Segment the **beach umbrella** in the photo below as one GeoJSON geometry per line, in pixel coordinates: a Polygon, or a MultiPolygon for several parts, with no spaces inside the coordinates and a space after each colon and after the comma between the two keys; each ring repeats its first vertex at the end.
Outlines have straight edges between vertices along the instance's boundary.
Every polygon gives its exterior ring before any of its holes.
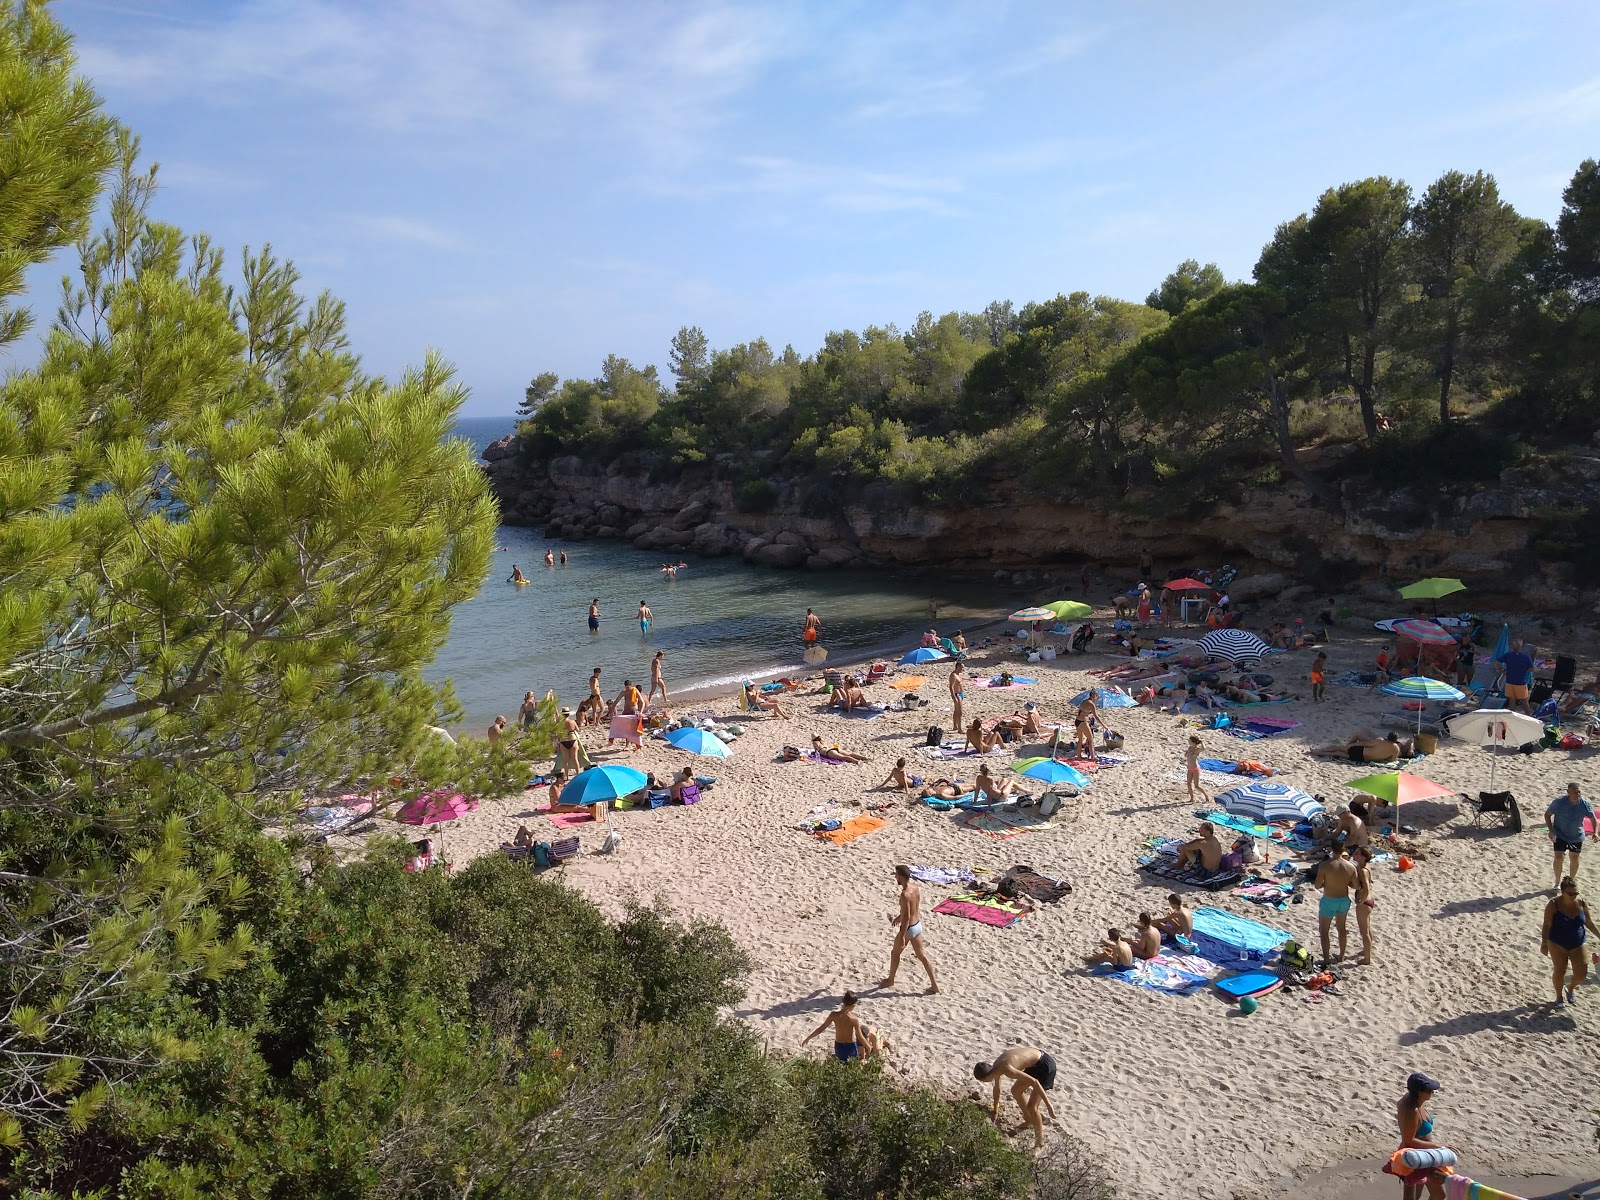
{"type": "Polygon", "coordinates": [[[1386,801],[1395,808],[1397,818],[1400,804],[1430,797],[1454,794],[1453,790],[1422,777],[1396,771],[1371,775],[1349,782],[1346,786],[1375,796],[1386,801]]]}
{"type": "Polygon", "coordinates": [[[1014,761],[1010,766],[1024,776],[1050,784],[1066,783],[1079,788],[1090,787],[1091,781],[1087,775],[1068,764],[1046,757],[1034,757],[1014,761]]]}
{"type": "Polygon", "coordinates": [[[890,682],[889,686],[894,689],[904,691],[914,691],[929,681],[927,676],[911,675],[901,677],[890,682]]]}
{"type": "Polygon", "coordinates": [[[1080,705],[1093,696],[1097,706],[1103,709],[1129,708],[1137,706],[1137,701],[1127,693],[1115,688],[1095,687],[1081,692],[1069,702],[1073,705],[1080,705]]]}
{"type": "Polygon", "coordinates": [[[415,798],[400,809],[395,819],[403,823],[420,826],[442,823],[456,819],[479,807],[479,801],[462,794],[436,791],[415,798]]]}
{"type": "Polygon", "coordinates": [[[726,758],[731,756],[733,752],[727,744],[708,731],[693,727],[684,727],[671,730],[665,736],[665,740],[674,747],[698,756],[718,758],[726,758]]]}
{"type": "Polygon", "coordinates": [[[807,664],[814,665],[819,664],[826,660],[828,653],[827,649],[819,645],[812,644],[803,651],[803,659],[807,664]]]}
{"type": "Polygon", "coordinates": [[[1505,709],[1479,709],[1451,717],[1445,723],[1446,732],[1451,736],[1466,741],[1474,741],[1491,751],[1491,774],[1488,791],[1494,791],[1498,752],[1502,747],[1518,747],[1529,742],[1538,742],[1544,734],[1543,722],[1529,715],[1505,709]]]}
{"type": "Polygon", "coordinates": [[[1458,579],[1431,577],[1409,585],[1400,589],[1399,594],[1405,599],[1437,599],[1465,590],[1467,586],[1458,579]]]}
{"type": "MultiPolygon", "coordinates": [[[[1383,694],[1421,701],[1452,701],[1466,699],[1466,694],[1452,685],[1426,676],[1418,675],[1399,678],[1379,688],[1383,694]]],[[[1417,707],[1417,733],[1421,730],[1423,705],[1417,707]]]]}
{"type": "Polygon", "coordinates": [[[1510,636],[1508,623],[1503,623],[1501,631],[1495,645],[1492,658],[1496,662],[1510,651],[1510,636]]]}
{"type": "Polygon", "coordinates": [[[594,766],[578,773],[561,789],[560,803],[587,806],[620,798],[643,790],[649,781],[644,773],[633,768],[614,764],[594,766]]]}
{"type": "Polygon", "coordinates": [[[1279,820],[1307,820],[1324,810],[1323,804],[1314,797],[1292,786],[1267,780],[1253,780],[1216,796],[1214,801],[1229,813],[1264,824],[1279,820]]]}
{"type": "Polygon", "coordinates": [[[1220,628],[1208,632],[1199,639],[1199,646],[1210,656],[1237,664],[1262,658],[1271,651],[1271,647],[1257,635],[1246,630],[1231,628],[1220,628]]]}
{"type": "Polygon", "coordinates": [[[1164,584],[1165,588],[1175,592],[1179,591],[1210,590],[1212,585],[1189,577],[1185,577],[1164,584]]]}
{"type": "Polygon", "coordinates": [[[1458,639],[1455,634],[1433,621],[1412,618],[1394,622],[1392,630],[1396,636],[1416,642],[1420,645],[1442,646],[1455,645],[1458,639]]]}
{"type": "Polygon", "coordinates": [[[1066,600],[1059,600],[1041,606],[1052,614],[1059,621],[1073,620],[1090,616],[1094,611],[1091,605],[1081,602],[1066,600]]]}
{"type": "Polygon", "coordinates": [[[1011,614],[1009,620],[1023,622],[1033,622],[1047,620],[1056,616],[1053,610],[1047,607],[1039,606],[1034,606],[1021,609],[1011,614]]]}
{"type": "Polygon", "coordinates": [[[911,651],[898,660],[900,665],[920,664],[948,660],[951,656],[941,650],[925,647],[920,647],[911,651]]]}

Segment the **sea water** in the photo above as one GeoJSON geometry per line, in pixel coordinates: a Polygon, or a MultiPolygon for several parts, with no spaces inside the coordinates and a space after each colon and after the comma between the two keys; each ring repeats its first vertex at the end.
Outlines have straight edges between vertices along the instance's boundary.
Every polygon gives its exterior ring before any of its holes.
{"type": "MultiPolygon", "coordinates": [[[[1036,602],[1007,585],[979,580],[937,581],[899,569],[856,571],[788,571],[749,565],[736,558],[704,558],[672,551],[672,561],[688,563],[672,581],[660,570],[668,552],[637,550],[623,542],[547,540],[535,529],[501,526],[489,577],[477,596],[454,607],[448,641],[426,674],[435,681],[449,678],[465,712],[465,730],[479,733],[500,713],[513,720],[524,692],[552,689],[568,704],[583,698],[592,667],[602,667],[603,694],[614,696],[627,678],[647,688],[653,654],[664,650],[664,674],[669,690],[679,691],[798,671],[803,669],[801,631],[808,606],[822,621],[822,643],[834,660],[903,648],[927,627],[929,596],[937,595],[941,610],[938,631],[947,636],[968,621],[1002,614],[1019,602],[1036,602]],[[648,634],[641,631],[636,611],[643,600],[655,614],[648,634]],[[587,630],[587,607],[599,598],[600,632],[587,630]],[[567,566],[544,567],[545,551],[568,554],[567,566]],[[514,563],[530,581],[525,587],[509,583],[514,563]]],[[[470,418],[458,422],[457,433],[481,448],[512,429],[512,419],[470,418]]]]}

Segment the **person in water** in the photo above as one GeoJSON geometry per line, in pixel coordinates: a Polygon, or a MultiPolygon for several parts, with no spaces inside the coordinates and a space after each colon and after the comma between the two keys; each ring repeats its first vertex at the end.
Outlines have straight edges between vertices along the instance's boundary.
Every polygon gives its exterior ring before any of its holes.
{"type": "Polygon", "coordinates": [[[668,696],[662,673],[664,657],[664,651],[658,650],[651,662],[651,680],[647,700],[653,700],[658,690],[664,706],[668,701],[668,696]]]}
{"type": "Polygon", "coordinates": [[[509,581],[515,584],[522,584],[528,582],[517,564],[513,564],[512,573],[509,581]]]}
{"type": "Polygon", "coordinates": [[[1593,924],[1586,903],[1579,895],[1578,885],[1570,875],[1561,879],[1558,893],[1546,906],[1541,933],[1541,953],[1551,959],[1556,1005],[1575,1003],[1575,989],[1584,982],[1587,972],[1585,945],[1587,928],[1593,924]],[[1570,966],[1571,985],[1563,985],[1570,966]]]}
{"type": "Polygon", "coordinates": [[[554,565],[554,556],[548,549],[543,556],[545,565],[549,567],[554,565]]]}
{"type": "Polygon", "coordinates": [[[559,555],[559,561],[562,566],[566,566],[568,563],[568,555],[566,551],[562,550],[559,555]]]}
{"type": "Polygon", "coordinates": [[[640,601],[638,612],[638,618],[642,635],[647,635],[653,618],[653,612],[643,600],[640,601]]]}
{"type": "Polygon", "coordinates": [[[1002,1079],[1013,1080],[1010,1093],[1022,1112],[1025,1122],[1035,1132],[1036,1150],[1043,1147],[1043,1122],[1039,1110],[1041,1103],[1053,1121],[1057,1118],[1047,1093],[1053,1087],[1057,1073],[1057,1064],[1050,1054],[1031,1046],[1019,1045],[1008,1048],[991,1063],[979,1062],[974,1065],[974,1077],[981,1083],[991,1083],[993,1087],[990,1109],[992,1120],[998,1121],[1002,1079]]]}
{"type": "Polygon", "coordinates": [[[587,618],[589,630],[592,634],[598,632],[600,625],[600,618],[598,598],[593,598],[588,609],[588,616],[587,618]]]}

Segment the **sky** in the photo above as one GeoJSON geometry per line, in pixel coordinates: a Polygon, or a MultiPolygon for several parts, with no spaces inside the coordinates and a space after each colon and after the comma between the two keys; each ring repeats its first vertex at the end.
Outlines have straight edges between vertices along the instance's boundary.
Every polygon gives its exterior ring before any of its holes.
{"type": "Polygon", "coordinates": [[[1576,165],[1600,153],[1600,4],[1538,0],[1300,4],[1222,0],[1104,5],[1050,1],[796,3],[472,0],[57,0],[53,11],[76,35],[81,68],[162,169],[155,215],[235,250],[268,242],[300,268],[309,291],[329,290],[346,302],[353,343],[369,370],[391,376],[438,347],[471,389],[467,416],[511,413],[533,374],[594,377],[608,352],[666,369],[668,340],[681,325],[699,325],[716,348],[759,338],[809,354],[830,330],[913,322],[920,311],[976,310],[999,298],[1020,304],[1078,290],[1140,300],[1183,258],[1217,262],[1230,278],[1246,278],[1276,224],[1310,208],[1325,188],[1374,174],[1406,179],[1418,191],[1447,169],[1488,170],[1521,213],[1552,220],[1576,165]]]}

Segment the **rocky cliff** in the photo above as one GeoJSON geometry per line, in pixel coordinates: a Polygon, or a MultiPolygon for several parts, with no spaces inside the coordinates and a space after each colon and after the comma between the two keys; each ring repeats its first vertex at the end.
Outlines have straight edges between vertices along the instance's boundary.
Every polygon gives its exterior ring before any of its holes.
{"type": "Polygon", "coordinates": [[[869,483],[823,502],[802,482],[773,478],[760,498],[762,511],[740,511],[732,484],[707,467],[663,482],[572,457],[526,462],[514,436],[484,450],[485,467],[506,524],[540,527],[549,537],[623,539],[642,549],[740,556],[751,563],[790,568],[880,567],[1029,570],[1093,561],[1133,569],[1146,553],[1161,565],[1233,562],[1249,574],[1239,599],[1272,594],[1293,582],[1310,591],[1352,593],[1363,583],[1392,600],[1394,580],[1436,575],[1460,577],[1473,588],[1473,604],[1486,607],[1497,597],[1538,611],[1571,610],[1584,602],[1567,563],[1541,561],[1533,543],[1548,530],[1550,513],[1600,505],[1600,457],[1572,456],[1535,481],[1514,470],[1464,496],[1377,488],[1368,481],[1344,480],[1342,515],[1315,506],[1297,485],[1258,491],[1197,518],[1051,502],[1002,486],[1000,499],[970,506],[914,506],[893,486],[869,483]]]}

